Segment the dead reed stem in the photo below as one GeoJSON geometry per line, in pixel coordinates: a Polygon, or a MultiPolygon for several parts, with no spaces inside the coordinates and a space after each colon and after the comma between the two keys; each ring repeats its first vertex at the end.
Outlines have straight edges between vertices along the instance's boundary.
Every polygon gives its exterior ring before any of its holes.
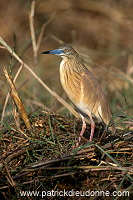
{"type": "Polygon", "coordinates": [[[6,69],[4,69],[4,73],[6,77],[8,83],[10,87],[10,93],[12,98],[15,103],[15,105],[16,105],[23,120],[28,130],[32,129],[31,128],[31,125],[25,109],[23,104],[19,96],[16,88],[13,82],[12,78],[8,73],[6,69]]]}
{"type": "MultiPolygon", "coordinates": [[[[8,94],[7,94],[5,102],[3,108],[1,118],[1,122],[3,122],[6,108],[9,98],[10,95],[8,91],[8,94]]],[[[16,74],[13,80],[14,84],[15,83],[22,69],[23,66],[22,63],[16,74]]]]}

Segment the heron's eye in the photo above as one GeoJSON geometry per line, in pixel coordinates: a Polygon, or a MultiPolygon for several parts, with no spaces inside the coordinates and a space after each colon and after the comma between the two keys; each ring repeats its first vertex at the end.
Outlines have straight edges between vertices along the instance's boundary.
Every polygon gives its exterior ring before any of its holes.
{"type": "Polygon", "coordinates": [[[67,49],[65,49],[65,52],[68,53],[70,51],[67,49]]]}

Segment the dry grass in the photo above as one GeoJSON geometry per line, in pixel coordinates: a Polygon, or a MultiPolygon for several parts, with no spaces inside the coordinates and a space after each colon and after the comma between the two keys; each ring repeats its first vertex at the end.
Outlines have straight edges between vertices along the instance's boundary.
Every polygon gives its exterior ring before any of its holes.
{"type": "MultiPolygon", "coordinates": [[[[133,34],[132,1],[121,0],[119,1],[81,1],[67,0],[63,0],[59,3],[51,0],[42,1],[38,0],[27,5],[24,0],[15,2],[11,0],[7,9],[7,3],[1,2],[0,23],[1,27],[0,42],[1,69],[6,66],[8,73],[12,75],[17,91],[21,98],[26,108],[31,125],[33,134],[28,130],[20,118],[21,112],[17,113],[15,104],[10,103],[10,97],[5,79],[4,74],[0,75],[1,94],[0,107],[2,113],[1,120],[1,131],[0,168],[1,171],[0,178],[1,199],[38,199],[38,197],[21,197],[20,192],[24,190],[37,191],[60,190],[72,190],[83,191],[87,190],[94,191],[122,191],[130,191],[130,197],[109,196],[108,199],[131,199],[133,188],[133,159],[132,155],[133,147],[133,92],[132,88],[133,80],[133,34]],[[101,126],[97,125],[95,133],[94,143],[88,143],[90,128],[89,124],[80,148],[72,149],[75,143],[81,128],[81,122],[70,115],[70,113],[78,117],[77,113],[70,105],[60,85],[58,71],[59,62],[58,58],[49,56],[46,57],[39,54],[44,50],[53,49],[64,43],[68,43],[75,47],[86,64],[99,81],[110,103],[114,116],[113,116],[117,127],[117,131],[115,135],[103,130],[101,126]]],[[[88,197],[65,197],[63,199],[88,199],[88,197]]],[[[98,197],[94,196],[89,199],[107,199],[107,197],[98,197]]],[[[47,199],[57,199],[57,197],[47,197],[47,199]]]]}
{"type": "MultiPolygon", "coordinates": [[[[114,136],[107,134],[101,142],[99,143],[102,131],[97,125],[95,136],[94,143],[86,143],[82,141],[80,148],[74,149],[72,148],[76,141],[77,137],[76,133],[80,131],[81,123],[72,119],[64,118],[59,115],[52,113],[37,111],[39,112],[29,116],[32,123],[33,130],[36,136],[29,139],[25,138],[22,133],[18,131],[17,127],[12,124],[1,131],[1,153],[0,157],[2,161],[0,165],[1,171],[1,184],[0,188],[2,192],[2,198],[8,199],[12,199],[15,191],[16,197],[20,198],[20,191],[39,191],[60,190],[64,190],[69,191],[73,189],[79,191],[111,191],[109,192],[118,191],[129,191],[131,196],[131,191],[133,186],[132,155],[133,151],[132,138],[132,131],[118,131],[114,136]]],[[[21,129],[25,131],[28,136],[28,132],[23,124],[21,124],[21,129]]],[[[89,134],[90,126],[88,126],[86,133],[89,140],[89,134]]],[[[37,199],[39,198],[31,196],[30,199],[37,199]]],[[[112,199],[111,195],[108,199],[112,199]]],[[[57,197],[49,198],[57,199],[57,197]]],[[[125,197],[121,197],[121,199],[125,199],[125,197]]],[[[82,198],[86,200],[86,197],[82,198]]]]}

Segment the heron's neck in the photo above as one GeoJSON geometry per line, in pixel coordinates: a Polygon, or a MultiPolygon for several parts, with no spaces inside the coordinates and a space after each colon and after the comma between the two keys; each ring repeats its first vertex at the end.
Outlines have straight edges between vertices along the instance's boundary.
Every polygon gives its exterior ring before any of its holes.
{"type": "Polygon", "coordinates": [[[69,63],[68,58],[64,57],[62,57],[62,60],[60,64],[60,69],[63,70],[64,69],[66,64],[67,64],[68,61],[69,63]]]}
{"type": "Polygon", "coordinates": [[[67,70],[69,68],[71,70],[76,70],[74,71],[79,70],[81,62],[83,62],[81,60],[74,57],[74,58],[63,57],[63,58],[60,64],[60,69],[63,70],[67,70]]]}

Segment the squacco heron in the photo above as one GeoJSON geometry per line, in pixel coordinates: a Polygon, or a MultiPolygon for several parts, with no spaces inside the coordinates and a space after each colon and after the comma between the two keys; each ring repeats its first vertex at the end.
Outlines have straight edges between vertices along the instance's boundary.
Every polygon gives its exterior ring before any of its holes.
{"type": "MultiPolygon", "coordinates": [[[[82,119],[83,124],[82,125],[82,129],[77,142],[76,146],[78,146],[86,128],[85,115],[89,116],[91,123],[91,130],[90,137],[89,141],[92,141],[94,133],[95,125],[93,118],[97,118],[98,121],[103,121],[104,125],[108,125],[112,120],[112,116],[108,103],[104,94],[97,80],[94,76],[87,68],[83,63],[78,54],[72,47],[68,45],[64,45],[59,48],[59,49],[42,52],[42,54],[52,54],[63,57],[62,58],[62,60],[60,64],[60,79],[62,86],[69,98],[73,103],[76,107],[82,119]]],[[[113,125],[108,128],[113,132],[115,132],[115,126],[113,125]]]]}

